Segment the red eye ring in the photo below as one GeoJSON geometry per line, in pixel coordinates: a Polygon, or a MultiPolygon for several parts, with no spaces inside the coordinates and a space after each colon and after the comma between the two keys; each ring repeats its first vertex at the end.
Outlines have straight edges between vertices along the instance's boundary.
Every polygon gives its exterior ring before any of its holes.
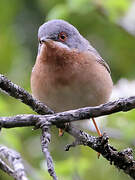
{"type": "Polygon", "coordinates": [[[65,42],[67,38],[67,34],[65,32],[61,32],[60,34],[59,32],[58,38],[60,41],[65,42]]]}

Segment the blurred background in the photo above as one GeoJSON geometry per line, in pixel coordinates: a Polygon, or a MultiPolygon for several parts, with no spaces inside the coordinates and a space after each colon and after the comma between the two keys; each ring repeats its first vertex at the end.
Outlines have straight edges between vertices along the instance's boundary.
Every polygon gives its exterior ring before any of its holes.
{"type": "MultiPolygon", "coordinates": [[[[37,35],[38,27],[46,21],[52,19],[60,18],[66,20],[78,28],[81,34],[86,37],[97,50],[110,66],[114,83],[114,88],[111,99],[116,99],[119,97],[128,97],[135,94],[135,0],[19,0],[0,0],[0,73],[5,75],[11,80],[31,93],[30,86],[30,74],[36,58],[38,44],[37,35]]],[[[72,141],[74,139],[67,134],[62,137],[58,137],[58,131],[54,126],[52,129],[52,141],[50,146],[50,150],[54,160],[56,172],[60,180],[87,180],[91,179],[98,180],[114,180],[126,180],[131,179],[121,171],[119,171],[112,166],[104,159],[101,156],[98,161],[97,155],[94,151],[87,147],[79,147],[73,148],[68,152],[64,152],[64,146],[72,141]]],[[[21,153],[30,179],[33,180],[51,180],[51,178],[48,174],[43,155],[41,151],[40,142],[40,130],[32,131],[32,127],[26,128],[3,129],[0,138],[0,143],[16,150],[21,153]]],[[[133,110],[126,113],[119,113],[98,119],[101,130],[106,132],[110,137],[110,143],[119,150],[130,147],[134,150],[135,140],[135,111],[133,110]]],[[[0,116],[10,116],[18,114],[23,114],[34,113],[30,108],[16,100],[0,92],[0,116]]],[[[89,124],[85,127],[85,131],[91,134],[96,135],[93,128],[88,128],[88,126],[93,127],[89,124]]],[[[12,179],[1,171],[0,172],[0,180],[8,180],[12,179]]]]}

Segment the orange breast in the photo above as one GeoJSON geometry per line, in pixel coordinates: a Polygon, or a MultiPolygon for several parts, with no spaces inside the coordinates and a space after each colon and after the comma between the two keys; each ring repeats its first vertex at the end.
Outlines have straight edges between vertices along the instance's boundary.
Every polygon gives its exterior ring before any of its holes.
{"type": "Polygon", "coordinates": [[[31,86],[32,92],[35,97],[49,106],[56,111],[61,111],[83,107],[88,106],[93,106],[98,105],[107,101],[111,93],[112,89],[112,81],[110,75],[104,66],[96,61],[96,57],[92,54],[87,52],[80,53],[75,50],[72,51],[66,48],[62,48],[57,44],[53,43],[53,41],[50,41],[43,45],[41,51],[36,60],[36,62],[32,72],[31,79],[31,86]]]}

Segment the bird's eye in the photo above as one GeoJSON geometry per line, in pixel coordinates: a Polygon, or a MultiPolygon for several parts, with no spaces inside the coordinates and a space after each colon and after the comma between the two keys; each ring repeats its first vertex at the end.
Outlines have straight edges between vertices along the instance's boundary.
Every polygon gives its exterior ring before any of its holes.
{"type": "Polygon", "coordinates": [[[59,32],[58,38],[60,41],[65,42],[67,38],[67,34],[65,32],[61,32],[60,34],[59,32]]]}

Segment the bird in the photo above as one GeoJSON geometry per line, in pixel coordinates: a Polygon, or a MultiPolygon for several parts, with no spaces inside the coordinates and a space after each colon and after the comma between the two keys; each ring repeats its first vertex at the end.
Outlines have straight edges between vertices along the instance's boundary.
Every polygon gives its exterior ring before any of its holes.
{"type": "MultiPolygon", "coordinates": [[[[46,104],[50,107],[56,112],[60,112],[84,107],[89,106],[97,106],[105,103],[109,100],[112,90],[113,86],[112,77],[111,79],[110,69],[108,65],[89,41],[85,39],[73,25],[64,20],[60,19],[55,19],[46,22],[39,27],[38,34],[38,42],[39,40],[38,51],[36,61],[31,74],[31,88],[33,96],[37,99],[46,104]]],[[[92,118],[94,125],[99,136],[102,135],[98,127],[94,118],[92,118]]],[[[59,130],[59,135],[63,134],[63,130],[59,130]]]]}

